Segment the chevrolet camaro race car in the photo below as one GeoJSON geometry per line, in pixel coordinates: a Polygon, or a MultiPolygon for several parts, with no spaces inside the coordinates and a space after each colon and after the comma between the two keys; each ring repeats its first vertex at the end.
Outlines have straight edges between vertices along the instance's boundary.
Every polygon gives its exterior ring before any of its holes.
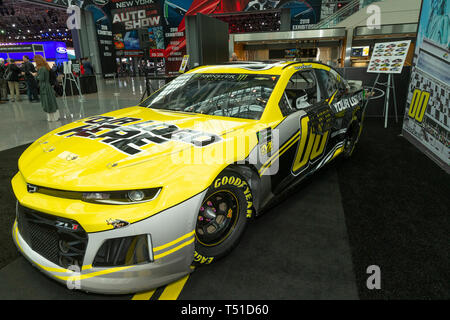
{"type": "Polygon", "coordinates": [[[50,277],[64,284],[74,280],[75,288],[91,292],[116,294],[140,292],[169,283],[191,272],[195,265],[207,265],[223,257],[236,246],[249,220],[258,215],[281,193],[304,179],[340,155],[346,157],[351,155],[360,136],[364,115],[364,91],[358,82],[345,80],[334,69],[319,63],[280,62],[274,63],[249,63],[199,67],[179,76],[136,106],[82,119],[52,131],[36,141],[20,156],[19,171],[12,179],[12,188],[17,199],[16,220],[12,229],[14,242],[23,255],[36,267],[50,277]]]}

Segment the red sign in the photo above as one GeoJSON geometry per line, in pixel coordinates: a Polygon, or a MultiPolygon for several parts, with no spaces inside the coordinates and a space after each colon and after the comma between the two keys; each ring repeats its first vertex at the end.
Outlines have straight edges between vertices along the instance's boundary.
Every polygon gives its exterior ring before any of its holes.
{"type": "Polygon", "coordinates": [[[165,56],[165,50],[163,49],[150,49],[149,52],[150,57],[155,58],[164,58],[165,56]]]}

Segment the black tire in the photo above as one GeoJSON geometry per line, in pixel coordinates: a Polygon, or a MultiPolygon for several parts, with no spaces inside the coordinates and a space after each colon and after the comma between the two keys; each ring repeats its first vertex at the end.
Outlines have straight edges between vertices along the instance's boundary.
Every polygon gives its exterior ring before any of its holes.
{"type": "Polygon", "coordinates": [[[344,149],[343,153],[345,158],[347,158],[351,157],[357,144],[358,143],[361,132],[361,124],[357,121],[353,121],[350,125],[347,131],[345,140],[344,141],[344,149]]]}
{"type": "Polygon", "coordinates": [[[244,231],[248,221],[252,217],[253,211],[253,202],[251,190],[244,178],[232,170],[227,170],[218,175],[208,190],[203,201],[197,218],[197,222],[195,232],[196,238],[193,264],[198,266],[212,263],[227,255],[238,243],[244,231]]]}

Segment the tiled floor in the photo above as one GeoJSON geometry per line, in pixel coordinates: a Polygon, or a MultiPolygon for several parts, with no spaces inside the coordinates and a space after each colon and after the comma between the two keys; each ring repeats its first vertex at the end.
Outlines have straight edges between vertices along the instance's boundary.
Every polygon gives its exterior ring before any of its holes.
{"type": "MultiPolygon", "coordinates": [[[[139,102],[145,89],[145,83],[144,78],[120,78],[116,80],[97,78],[98,93],[84,95],[82,100],[79,96],[69,97],[65,100],[61,97],[57,98],[61,114],[61,120],[56,122],[47,122],[45,113],[42,109],[40,103],[32,103],[28,102],[27,97],[23,94],[21,102],[9,102],[0,104],[0,151],[31,142],[48,132],[58,127],[78,119],[93,115],[100,114],[125,107],[137,105],[139,102]]],[[[152,83],[152,87],[157,87],[158,83],[152,83]]]]}

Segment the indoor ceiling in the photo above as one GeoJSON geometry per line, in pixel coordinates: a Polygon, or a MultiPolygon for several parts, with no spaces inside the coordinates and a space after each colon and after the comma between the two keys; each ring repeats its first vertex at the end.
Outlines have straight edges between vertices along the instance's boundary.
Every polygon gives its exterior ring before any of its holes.
{"type": "Polygon", "coordinates": [[[67,15],[64,9],[38,4],[23,0],[0,0],[0,42],[43,40],[70,40],[71,35],[66,26],[67,15]]]}

